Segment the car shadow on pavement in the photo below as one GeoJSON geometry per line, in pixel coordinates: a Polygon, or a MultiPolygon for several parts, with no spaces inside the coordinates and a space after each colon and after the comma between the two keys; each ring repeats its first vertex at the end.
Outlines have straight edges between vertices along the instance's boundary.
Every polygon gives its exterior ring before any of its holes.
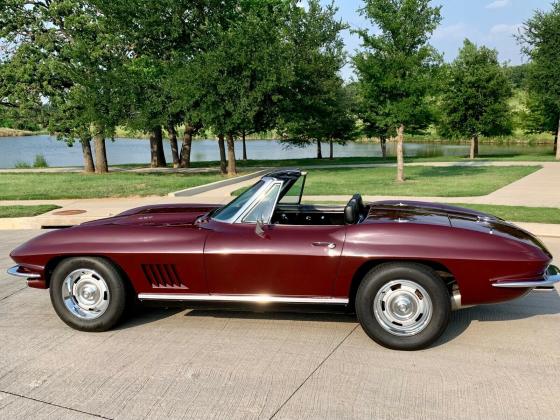
{"type": "Polygon", "coordinates": [[[486,322],[490,321],[494,322],[499,321],[512,321],[526,319],[536,316],[540,316],[560,314],[560,296],[556,290],[549,291],[534,291],[523,297],[513,301],[498,304],[480,305],[455,311],[452,314],[449,325],[442,337],[431,347],[436,347],[453,340],[467,330],[472,321],[486,322]]]}
{"type": "Polygon", "coordinates": [[[355,315],[350,313],[335,309],[330,310],[323,307],[321,312],[317,312],[317,308],[300,308],[296,309],[292,308],[268,308],[265,310],[255,311],[254,307],[240,307],[236,308],[221,309],[201,308],[192,309],[184,315],[190,317],[208,317],[232,319],[271,320],[306,321],[311,322],[337,322],[358,323],[357,319],[355,315]]]}
{"type": "Polygon", "coordinates": [[[185,309],[178,307],[154,306],[139,305],[126,313],[123,321],[113,328],[115,330],[121,330],[135,327],[159,321],[172,316],[180,312],[185,309]]]}

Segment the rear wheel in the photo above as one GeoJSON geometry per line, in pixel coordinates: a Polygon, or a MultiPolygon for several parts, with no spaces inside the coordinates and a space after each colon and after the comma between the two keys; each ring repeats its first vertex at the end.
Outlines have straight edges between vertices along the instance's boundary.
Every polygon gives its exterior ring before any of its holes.
{"type": "Polygon", "coordinates": [[[412,263],[387,263],[376,267],[366,274],[357,291],[355,306],[357,315],[361,325],[366,333],[375,341],[388,348],[403,350],[415,350],[427,347],[441,336],[448,324],[451,311],[450,297],[444,284],[437,274],[429,267],[412,263]]]}
{"type": "Polygon", "coordinates": [[[123,279],[112,264],[101,258],[85,257],[78,257],[65,260],[58,264],[51,277],[50,290],[51,301],[57,314],[65,323],[73,328],[84,331],[105,331],[111,328],[121,319],[126,305],[126,288],[123,279]]]}

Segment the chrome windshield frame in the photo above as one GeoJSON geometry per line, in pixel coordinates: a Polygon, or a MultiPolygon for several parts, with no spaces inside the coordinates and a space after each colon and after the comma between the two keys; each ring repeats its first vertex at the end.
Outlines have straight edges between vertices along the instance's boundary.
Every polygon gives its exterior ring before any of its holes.
{"type": "MultiPolygon", "coordinates": [[[[216,220],[223,223],[227,223],[231,224],[236,223],[243,223],[243,218],[248,212],[252,210],[254,206],[258,204],[262,199],[266,193],[273,185],[278,183],[283,184],[283,181],[279,179],[265,175],[265,176],[260,179],[264,183],[243,206],[232,216],[226,219],[215,219],[216,220]]],[[[276,197],[275,208],[278,201],[279,193],[276,197]]],[[[281,186],[279,192],[282,188],[282,184],[281,186]]],[[[249,222],[246,223],[250,224],[249,222]]]]}

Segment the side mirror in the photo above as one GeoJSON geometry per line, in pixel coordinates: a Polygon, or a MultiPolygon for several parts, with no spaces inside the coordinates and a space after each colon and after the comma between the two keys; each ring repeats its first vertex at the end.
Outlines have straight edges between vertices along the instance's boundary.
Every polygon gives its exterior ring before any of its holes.
{"type": "Polygon", "coordinates": [[[262,217],[258,218],[257,217],[255,229],[255,233],[259,236],[263,238],[265,236],[264,225],[265,227],[264,221],[262,217]]]}

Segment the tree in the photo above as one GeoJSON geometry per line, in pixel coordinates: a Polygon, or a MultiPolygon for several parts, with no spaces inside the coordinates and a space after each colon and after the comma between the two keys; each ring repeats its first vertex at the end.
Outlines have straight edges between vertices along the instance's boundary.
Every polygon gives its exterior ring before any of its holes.
{"type": "Polygon", "coordinates": [[[291,51],[290,63],[292,67],[293,79],[289,85],[283,92],[279,108],[278,127],[286,143],[297,146],[304,146],[315,143],[317,148],[317,158],[322,159],[322,142],[329,141],[334,132],[343,140],[347,135],[340,132],[340,127],[332,127],[331,123],[338,117],[345,118],[348,114],[339,115],[343,84],[339,73],[346,60],[340,33],[348,27],[336,18],[337,8],[331,3],[323,8],[318,0],[309,0],[307,10],[299,7],[294,9],[289,24],[289,40],[291,51]]]}
{"type": "MultiPolygon", "coordinates": [[[[15,0],[0,8],[0,38],[9,46],[6,54],[12,65],[11,73],[19,76],[11,81],[10,89],[14,92],[31,92],[30,97],[48,105],[54,119],[53,126],[64,126],[62,133],[73,135],[86,132],[86,128],[92,127],[96,151],[96,172],[108,172],[105,148],[105,136],[111,136],[120,117],[123,103],[127,102],[126,93],[117,81],[120,77],[121,64],[125,56],[119,40],[110,31],[105,17],[93,3],[80,0],[56,0],[27,2],[23,0],[15,0]],[[70,98],[73,102],[61,107],[60,98],[70,98]]],[[[15,94],[19,107],[28,102],[20,95],[15,94]]],[[[88,135],[81,139],[87,153],[88,135]]],[[[85,167],[89,168],[91,162],[85,161],[85,167]]]]}
{"type": "Polygon", "coordinates": [[[429,38],[441,20],[440,7],[430,7],[430,0],[364,0],[364,6],[360,11],[363,16],[379,28],[380,33],[371,33],[366,30],[357,31],[362,41],[363,50],[354,57],[354,66],[356,70],[360,87],[369,101],[376,116],[375,120],[383,127],[390,127],[391,131],[396,132],[397,142],[397,181],[404,181],[403,141],[405,129],[413,129],[427,125],[430,120],[430,111],[426,99],[431,87],[433,73],[440,61],[440,57],[428,43],[429,38]]]}
{"type": "Polygon", "coordinates": [[[234,138],[250,127],[263,126],[264,117],[274,105],[277,91],[288,82],[288,57],[285,43],[286,31],[285,21],[292,1],[276,0],[266,0],[260,2],[242,1],[236,6],[234,16],[225,24],[220,23],[210,48],[202,54],[197,55],[186,69],[190,76],[189,90],[190,101],[197,104],[196,114],[205,126],[217,133],[223,172],[224,168],[225,149],[227,146],[227,173],[234,176],[237,172],[234,142],[234,138]]]}
{"type": "Polygon", "coordinates": [[[536,106],[533,110],[540,108],[540,112],[543,131],[550,127],[549,117],[552,112],[556,115],[555,142],[555,158],[560,161],[560,147],[556,147],[560,133],[560,81],[557,70],[560,65],[560,19],[560,1],[553,1],[551,12],[536,11],[533,17],[524,23],[524,28],[518,39],[522,43],[524,52],[532,61],[528,71],[527,87],[536,106]]]}
{"type": "Polygon", "coordinates": [[[504,69],[508,77],[513,88],[518,89],[522,89],[526,88],[526,85],[529,67],[529,63],[524,64],[511,66],[509,65],[504,68],[504,69]]]}
{"type": "Polygon", "coordinates": [[[452,137],[467,137],[471,139],[470,158],[474,159],[478,154],[478,143],[480,135],[501,135],[512,134],[512,123],[511,114],[508,102],[512,94],[511,84],[505,71],[499,64],[496,51],[483,46],[479,48],[469,40],[465,40],[457,57],[444,73],[444,88],[441,100],[441,109],[442,119],[438,130],[452,137]]]}

